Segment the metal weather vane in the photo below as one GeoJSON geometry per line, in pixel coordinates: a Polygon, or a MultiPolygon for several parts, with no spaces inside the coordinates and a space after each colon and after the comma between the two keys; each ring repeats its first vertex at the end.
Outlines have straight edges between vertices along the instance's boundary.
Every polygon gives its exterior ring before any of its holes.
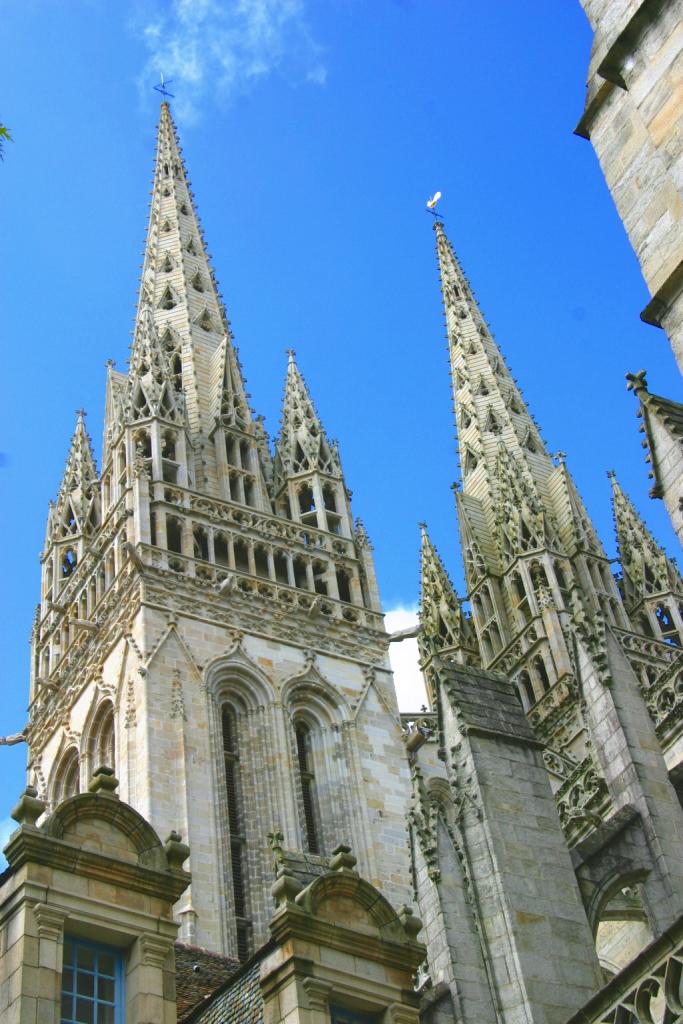
{"type": "Polygon", "coordinates": [[[426,210],[436,218],[439,219],[443,219],[441,214],[436,210],[436,206],[442,195],[441,191],[436,191],[432,197],[426,201],[426,210]]]}
{"type": "Polygon", "coordinates": [[[162,95],[165,102],[167,97],[174,98],[174,94],[170,93],[166,87],[171,84],[173,80],[164,80],[164,76],[163,73],[160,73],[160,83],[152,87],[162,95]]]}

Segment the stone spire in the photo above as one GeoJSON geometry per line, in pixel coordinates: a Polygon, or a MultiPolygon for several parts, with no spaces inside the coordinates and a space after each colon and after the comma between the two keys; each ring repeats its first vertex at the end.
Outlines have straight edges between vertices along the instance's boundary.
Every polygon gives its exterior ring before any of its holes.
{"type": "Polygon", "coordinates": [[[626,609],[631,617],[652,602],[655,619],[661,618],[657,614],[657,607],[668,597],[673,597],[672,609],[681,601],[683,594],[683,581],[677,566],[673,560],[668,558],[662,547],[658,544],[617,480],[612,471],[609,475],[611,481],[613,506],[619,557],[623,572],[623,592],[626,609]]]}
{"type": "Polygon", "coordinates": [[[279,472],[290,475],[317,471],[328,475],[341,476],[341,468],[337,451],[328,441],[304,380],[295,361],[295,354],[291,349],[288,354],[288,365],[286,378],[280,437],[277,448],[277,460],[279,472]]]}
{"type": "Polygon", "coordinates": [[[71,441],[64,473],[55,504],[50,507],[48,532],[55,539],[64,539],[89,533],[99,524],[99,505],[97,489],[98,474],[92,448],[92,444],[85,425],[85,412],[79,409],[75,428],[71,441]]]}
{"type": "Polygon", "coordinates": [[[184,420],[184,405],[182,389],[182,373],[175,373],[167,352],[160,341],[152,307],[147,304],[142,306],[138,314],[130,361],[124,414],[127,421],[156,417],[182,424],[184,420]]]}
{"type": "Polygon", "coordinates": [[[274,495],[277,509],[286,515],[299,519],[302,523],[350,537],[354,534],[348,493],[345,486],[337,447],[327,437],[304,380],[296,364],[294,351],[289,350],[280,435],[276,448],[274,464],[274,495]]]}
{"type": "Polygon", "coordinates": [[[451,374],[463,480],[460,510],[471,522],[471,529],[489,571],[497,571],[519,552],[542,544],[552,525],[543,499],[554,467],[535,422],[529,412],[486,323],[441,223],[437,221],[435,227],[437,238],[437,253],[446,319],[451,374]],[[477,507],[494,527],[483,537],[474,523],[483,521],[477,507]]]}
{"type": "Polygon", "coordinates": [[[422,660],[426,660],[432,653],[449,651],[460,655],[457,660],[468,661],[463,654],[463,648],[473,655],[476,650],[476,642],[470,620],[463,614],[459,600],[441,559],[428,534],[426,524],[421,523],[421,568],[420,619],[422,628],[419,637],[422,660]]]}
{"type": "Polygon", "coordinates": [[[228,322],[205,245],[168,103],[164,102],[161,107],[157,136],[156,160],[138,311],[138,323],[150,306],[161,341],[181,378],[192,433],[208,435],[215,417],[216,376],[222,385],[226,380],[225,363],[231,363],[230,386],[244,392],[237,361],[233,356],[228,322]]]}
{"type": "Polygon", "coordinates": [[[230,336],[226,336],[215,355],[212,376],[214,384],[214,393],[212,405],[212,419],[224,427],[235,427],[242,430],[247,430],[252,422],[252,412],[249,405],[237,352],[232,343],[230,336]]]}

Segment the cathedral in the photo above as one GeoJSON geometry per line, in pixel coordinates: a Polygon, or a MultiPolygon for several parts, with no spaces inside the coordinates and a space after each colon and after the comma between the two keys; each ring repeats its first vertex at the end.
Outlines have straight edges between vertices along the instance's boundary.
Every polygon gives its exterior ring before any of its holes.
{"type": "MultiPolygon", "coordinates": [[[[294,355],[289,353],[280,433],[273,447],[253,409],[202,232],[169,104],[163,101],[159,117],[153,189],[133,342],[127,373],[108,365],[101,465],[98,469],[82,413],[77,419],[59,492],[49,508],[32,645],[28,725],[14,741],[27,743],[27,787],[11,814],[18,825],[4,850],[9,866],[0,877],[0,1018],[10,1024],[228,1024],[600,1024],[674,1024],[683,1014],[683,578],[612,473],[611,482],[620,571],[615,573],[562,455],[549,454],[439,218],[433,224],[462,472],[456,506],[467,593],[458,596],[424,525],[421,538],[420,623],[413,631],[386,633],[369,538],[352,510],[339,450],[328,437],[294,355]],[[430,708],[400,714],[389,661],[390,645],[416,635],[430,708]]],[[[594,32],[586,108],[576,132],[592,142],[653,296],[642,317],[662,329],[682,359],[680,117],[683,11],[678,1],[582,0],[594,32]]],[[[650,392],[642,370],[627,378],[638,402],[655,498],[663,499],[680,536],[683,405],[650,392]]]]}

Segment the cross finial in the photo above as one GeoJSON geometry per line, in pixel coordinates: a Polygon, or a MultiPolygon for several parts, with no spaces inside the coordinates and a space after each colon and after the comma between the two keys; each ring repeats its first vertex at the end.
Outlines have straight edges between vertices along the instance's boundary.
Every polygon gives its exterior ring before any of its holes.
{"type": "Polygon", "coordinates": [[[160,73],[160,83],[152,87],[161,94],[165,102],[167,102],[167,97],[174,98],[174,94],[170,93],[167,88],[168,85],[171,84],[172,80],[164,80],[164,76],[163,73],[160,73]]]}

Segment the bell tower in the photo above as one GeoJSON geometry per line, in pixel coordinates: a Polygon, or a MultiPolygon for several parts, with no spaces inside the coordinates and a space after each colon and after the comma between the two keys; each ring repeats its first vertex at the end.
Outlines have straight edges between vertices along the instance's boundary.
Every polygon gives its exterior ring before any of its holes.
{"type": "Polygon", "coordinates": [[[134,336],[127,373],[108,368],[102,468],[98,473],[82,415],[78,420],[59,497],[49,512],[39,620],[34,630],[34,675],[28,732],[30,781],[50,805],[84,787],[100,761],[116,771],[122,798],[141,812],[161,835],[179,826],[191,839],[191,884],[176,908],[184,940],[243,958],[267,939],[272,906],[272,857],[267,833],[278,833],[280,846],[304,856],[312,869],[341,842],[354,848],[362,872],[396,906],[410,899],[408,853],[400,841],[408,776],[371,551],[364,529],[354,523],[337,447],[328,440],[292,354],[288,367],[280,438],[274,452],[248,401],[242,370],[206,247],[168,103],[161,105],[149,223],[134,336]]]}

